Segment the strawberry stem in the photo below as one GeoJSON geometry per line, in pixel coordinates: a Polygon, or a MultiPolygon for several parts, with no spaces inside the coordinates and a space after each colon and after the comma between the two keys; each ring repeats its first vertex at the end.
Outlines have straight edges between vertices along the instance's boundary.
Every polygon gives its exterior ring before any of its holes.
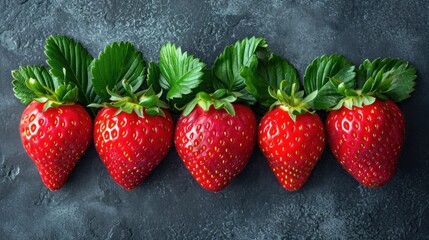
{"type": "Polygon", "coordinates": [[[35,100],[39,102],[44,103],[43,112],[52,107],[55,107],[67,105],[73,105],[78,99],[78,90],[77,86],[70,84],[65,85],[61,84],[53,90],[47,87],[40,84],[39,82],[32,78],[30,78],[25,81],[26,86],[32,91],[33,91],[36,96],[35,100]],[[48,92],[48,94],[45,93],[48,92]]]}

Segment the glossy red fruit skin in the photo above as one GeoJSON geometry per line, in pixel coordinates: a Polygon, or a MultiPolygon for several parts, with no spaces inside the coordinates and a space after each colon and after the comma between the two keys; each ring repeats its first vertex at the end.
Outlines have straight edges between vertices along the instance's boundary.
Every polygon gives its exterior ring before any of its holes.
{"type": "Polygon", "coordinates": [[[122,112],[115,116],[117,108],[113,108],[105,107],[97,115],[94,125],[94,141],[96,149],[111,176],[119,185],[128,190],[132,190],[136,187],[148,176],[167,154],[173,140],[174,123],[169,112],[164,110],[165,117],[161,116],[151,116],[145,113],[144,117],[140,117],[134,112],[130,114],[122,112]]]}
{"type": "Polygon", "coordinates": [[[384,185],[390,180],[394,173],[396,168],[400,152],[403,145],[405,133],[405,121],[402,113],[394,102],[376,100],[373,104],[364,106],[361,108],[355,107],[351,110],[344,107],[336,111],[331,112],[327,117],[326,126],[328,137],[328,142],[333,153],[342,166],[359,182],[364,185],[370,187],[375,187],[384,185]]]}
{"type": "Polygon", "coordinates": [[[219,192],[229,185],[233,178],[243,170],[247,163],[251,155],[256,142],[256,120],[252,111],[246,106],[239,104],[233,104],[235,111],[235,116],[232,116],[223,109],[217,110],[212,107],[206,113],[199,105],[186,117],[182,115],[178,120],[175,133],[175,143],[178,154],[185,164],[193,176],[202,187],[210,191],[219,192]]]}
{"type": "Polygon", "coordinates": [[[38,170],[44,184],[51,190],[58,190],[64,185],[73,169],[78,161],[87,149],[91,141],[92,133],[92,119],[82,106],[77,104],[49,108],[44,113],[43,109],[44,103],[32,101],[25,109],[22,115],[20,123],[20,129],[21,139],[24,149],[34,162],[38,170]]]}
{"type": "Polygon", "coordinates": [[[269,112],[262,118],[258,128],[258,140],[260,148],[267,159],[270,167],[280,183],[286,190],[293,191],[298,190],[304,185],[317,162],[324,150],[326,137],[323,124],[318,115],[307,113],[296,116],[296,121],[293,121],[286,110],[279,106],[269,112]]]}

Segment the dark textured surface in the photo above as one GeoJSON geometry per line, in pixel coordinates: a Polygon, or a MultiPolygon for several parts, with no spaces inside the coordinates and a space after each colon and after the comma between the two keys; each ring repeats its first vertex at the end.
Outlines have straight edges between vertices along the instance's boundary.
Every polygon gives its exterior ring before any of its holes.
{"type": "Polygon", "coordinates": [[[0,100],[1,104],[0,187],[0,239],[42,238],[47,239],[208,239],[212,238],[257,239],[429,239],[429,126],[423,116],[429,115],[429,70],[429,4],[426,0],[412,1],[327,1],[281,1],[277,0],[251,1],[163,1],[141,2],[133,1],[3,0],[0,4],[0,100]],[[80,41],[95,55],[107,44],[117,40],[130,40],[141,50],[147,59],[157,61],[159,47],[166,41],[172,41],[211,64],[225,45],[247,36],[257,35],[266,37],[272,50],[290,60],[298,69],[301,74],[313,58],[322,54],[337,53],[343,54],[356,64],[367,58],[392,56],[408,60],[418,68],[417,88],[412,97],[399,105],[405,115],[407,123],[407,139],[396,174],[386,186],[378,189],[369,189],[361,186],[341,167],[327,149],[303,190],[292,193],[283,190],[274,177],[260,151],[256,149],[247,167],[225,191],[216,194],[203,190],[193,179],[173,149],[148,179],[131,193],[122,189],[111,179],[92,146],[76,167],[67,184],[59,192],[50,192],[44,187],[32,162],[21,146],[18,129],[19,118],[24,107],[13,96],[10,71],[20,65],[44,64],[43,46],[45,38],[51,34],[66,34],[80,41]]]}

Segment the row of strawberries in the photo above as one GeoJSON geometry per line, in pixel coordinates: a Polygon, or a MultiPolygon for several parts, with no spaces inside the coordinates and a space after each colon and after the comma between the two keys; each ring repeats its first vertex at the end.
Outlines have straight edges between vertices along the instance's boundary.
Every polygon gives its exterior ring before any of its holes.
{"type": "Polygon", "coordinates": [[[304,90],[300,90],[300,83],[297,72],[287,60],[270,52],[264,38],[247,38],[225,48],[224,52],[217,58],[213,68],[207,68],[204,63],[168,42],[161,48],[159,65],[151,62],[147,68],[140,54],[130,43],[115,43],[106,47],[96,60],[79,43],[65,36],[52,36],[47,40],[46,53],[50,70],[43,67],[22,67],[12,72],[15,95],[27,106],[22,115],[20,126],[21,138],[24,148],[36,165],[44,183],[50,190],[58,190],[63,186],[77,162],[83,155],[93,139],[98,153],[113,179],[125,189],[131,190],[138,186],[167,155],[173,140],[178,154],[199,184],[206,189],[215,192],[223,190],[246,165],[257,141],[274,174],[285,189],[292,191],[300,189],[306,182],[322,153],[327,141],[332,152],[344,168],[363,185],[371,187],[382,186],[393,176],[404,141],[405,131],[404,117],[394,101],[406,99],[414,89],[415,69],[405,61],[389,58],[364,61],[357,70],[345,57],[338,55],[317,57],[308,67],[303,80],[304,90]],[[175,126],[169,111],[183,111],[175,126]],[[330,110],[324,125],[316,110],[330,110]],[[252,109],[264,115],[258,126],[252,109]],[[93,121],[90,112],[96,117],[93,121]]]}

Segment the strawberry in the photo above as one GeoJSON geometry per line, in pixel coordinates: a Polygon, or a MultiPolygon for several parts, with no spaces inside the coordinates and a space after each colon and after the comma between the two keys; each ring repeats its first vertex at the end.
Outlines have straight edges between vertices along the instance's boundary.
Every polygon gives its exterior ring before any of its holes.
{"type": "Polygon", "coordinates": [[[92,83],[87,71],[92,61],[92,57],[80,43],[70,38],[63,36],[50,36],[46,41],[45,52],[49,69],[43,66],[22,66],[12,72],[13,79],[12,83],[15,96],[24,104],[28,105],[22,115],[20,123],[21,140],[25,150],[34,162],[45,185],[51,190],[57,190],[62,187],[79,159],[84,153],[90,144],[92,135],[92,119],[83,106],[97,99],[92,87],[92,83]]]}
{"type": "Polygon", "coordinates": [[[303,186],[307,180],[323,151],[325,146],[325,138],[324,127],[319,117],[310,110],[310,104],[315,98],[317,91],[311,92],[304,98],[304,91],[299,91],[300,87],[300,83],[297,71],[286,59],[274,54],[268,54],[266,59],[260,59],[255,73],[251,68],[246,68],[241,72],[241,76],[245,79],[245,83],[247,88],[257,100],[255,109],[264,112],[268,111],[261,120],[258,127],[258,141],[260,148],[267,159],[271,169],[280,183],[286,190],[293,191],[299,190],[303,186]]]}
{"type": "Polygon", "coordinates": [[[249,159],[256,141],[256,120],[251,110],[247,106],[235,103],[232,105],[235,110],[235,115],[232,115],[224,109],[216,109],[209,105],[209,109],[205,109],[199,105],[195,107],[189,115],[182,115],[179,119],[176,128],[174,140],[178,154],[190,171],[192,175],[202,187],[210,191],[217,192],[222,190],[229,185],[233,178],[243,170],[249,159]]]}
{"type": "Polygon", "coordinates": [[[258,137],[259,145],[264,155],[267,157],[270,167],[281,184],[286,190],[293,191],[300,189],[304,185],[322,153],[325,145],[325,136],[323,124],[317,114],[306,113],[296,116],[295,121],[291,118],[286,108],[280,106],[269,112],[263,117],[259,125],[258,132],[258,137]]]}
{"type": "MultiPolygon", "coordinates": [[[[268,112],[262,118],[258,128],[258,141],[260,148],[267,159],[270,167],[280,183],[286,190],[293,191],[298,190],[304,185],[321,155],[325,145],[325,136],[324,127],[318,115],[310,112],[308,103],[314,99],[316,92],[303,98],[304,92],[299,90],[299,82],[296,77],[292,77],[291,80],[284,80],[279,83],[278,87],[269,86],[268,91],[269,96],[259,93],[259,101],[266,105],[272,102],[268,112]]],[[[286,60],[279,58],[274,61],[282,63],[286,60]]],[[[285,69],[290,69],[290,72],[295,70],[290,66],[286,66],[285,69]]]]}
{"type": "Polygon", "coordinates": [[[314,109],[324,109],[331,111],[328,115],[325,126],[327,131],[328,143],[332,152],[342,166],[361,184],[370,187],[377,187],[386,184],[393,176],[397,165],[400,153],[404,143],[405,129],[405,123],[404,118],[400,110],[394,102],[398,102],[408,98],[414,89],[416,74],[416,69],[405,61],[391,58],[377,59],[373,61],[365,60],[359,67],[356,74],[350,63],[341,56],[333,55],[315,59],[307,69],[306,76],[304,83],[309,90],[320,90],[314,109]]]}
{"type": "Polygon", "coordinates": [[[151,88],[134,94],[130,85],[125,80],[122,81],[123,87],[126,90],[127,96],[123,97],[118,94],[110,91],[112,103],[106,103],[102,105],[92,104],[90,106],[97,107],[101,106],[104,107],[97,115],[94,124],[94,141],[96,149],[107,168],[109,173],[116,182],[124,188],[128,190],[132,190],[140,184],[154,169],[167,154],[173,139],[174,123],[169,112],[160,108],[167,105],[159,99],[161,93],[156,95],[151,88]]]}
{"type": "Polygon", "coordinates": [[[384,101],[376,100],[373,104],[360,107],[353,106],[351,110],[343,106],[341,109],[329,113],[326,123],[326,127],[328,134],[328,142],[333,153],[342,165],[357,181],[366,186],[373,187],[381,186],[387,183],[393,175],[396,168],[400,152],[403,146],[405,133],[405,125],[403,115],[397,105],[391,101],[384,101]]]}
{"type": "Polygon", "coordinates": [[[92,125],[92,119],[83,107],[79,104],[75,103],[78,98],[78,88],[70,83],[66,85],[55,82],[49,72],[43,67],[30,67],[22,67],[12,72],[14,79],[13,83],[15,94],[23,103],[29,103],[23,112],[20,123],[20,133],[23,146],[25,150],[36,165],[43,182],[50,190],[59,190],[65,183],[77,162],[87,149],[91,141],[92,125]]]}
{"type": "Polygon", "coordinates": [[[58,190],[63,186],[77,162],[87,149],[91,141],[92,133],[92,121],[90,116],[81,105],[77,104],[60,106],[43,111],[44,104],[34,101],[27,106],[22,115],[20,125],[21,138],[24,148],[36,165],[44,183],[50,190],[58,190]]]}
{"type": "Polygon", "coordinates": [[[174,124],[170,114],[164,110],[164,117],[160,115],[154,116],[146,115],[142,117],[133,112],[129,114],[124,112],[115,115],[117,108],[106,107],[99,112],[95,120],[94,127],[94,140],[96,149],[107,168],[110,174],[115,181],[127,190],[132,190],[146,178],[167,154],[172,141],[174,124]]]}

